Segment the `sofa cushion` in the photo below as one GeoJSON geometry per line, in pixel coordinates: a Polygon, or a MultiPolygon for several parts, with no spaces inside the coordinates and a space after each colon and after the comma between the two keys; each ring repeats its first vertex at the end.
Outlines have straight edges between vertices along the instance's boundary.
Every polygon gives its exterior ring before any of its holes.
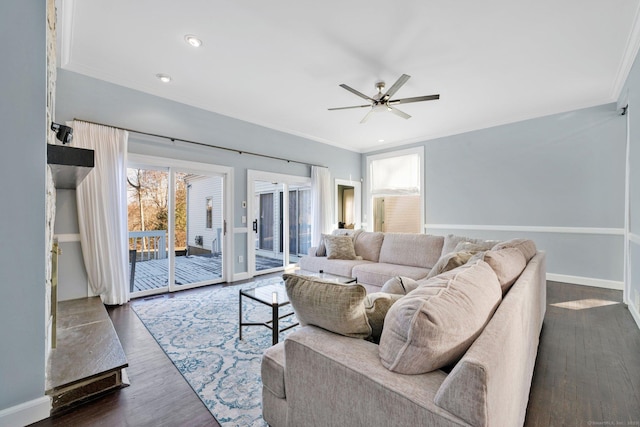
{"type": "Polygon", "coordinates": [[[452,252],[442,255],[438,261],[428,274],[426,278],[430,278],[463,265],[470,260],[474,253],[467,251],[455,251],[457,252],[452,252]]]}
{"type": "MultiPolygon", "coordinates": [[[[483,250],[489,250],[496,244],[500,242],[492,240],[486,240],[466,237],[452,234],[448,234],[444,239],[441,255],[444,255],[448,253],[455,252],[458,245],[466,242],[481,246],[483,250]]],[[[461,248],[457,250],[465,250],[461,248]]]]}
{"type": "Polygon", "coordinates": [[[406,295],[418,286],[418,282],[415,280],[408,277],[399,276],[395,276],[387,281],[380,290],[380,292],[395,294],[400,295],[406,295]]]}
{"type": "Polygon", "coordinates": [[[356,259],[356,254],[351,236],[343,236],[341,235],[337,236],[324,234],[323,237],[326,248],[327,259],[344,259],[351,260],[356,259]]]}
{"type": "Polygon", "coordinates": [[[502,292],[496,274],[486,262],[478,260],[431,279],[392,305],[387,314],[379,345],[379,354],[383,365],[391,371],[406,374],[422,374],[452,364],[462,356],[480,334],[501,300],[502,292]]]}
{"type": "Polygon", "coordinates": [[[367,338],[367,339],[378,344],[383,328],[385,317],[389,309],[396,301],[400,299],[404,295],[399,295],[381,292],[368,293],[364,301],[364,305],[369,324],[372,330],[371,336],[367,338]]]}
{"type": "Polygon", "coordinates": [[[408,277],[417,280],[426,277],[430,270],[427,268],[416,267],[403,265],[391,264],[379,262],[379,263],[358,264],[353,267],[351,276],[361,282],[381,287],[390,279],[396,276],[408,277]]]}
{"type": "Polygon", "coordinates": [[[526,260],[524,255],[519,249],[511,247],[498,250],[493,250],[485,252],[484,257],[484,261],[488,263],[493,269],[497,276],[504,295],[515,282],[526,266],[526,260]]]}
{"type": "Polygon", "coordinates": [[[360,284],[344,285],[311,277],[289,274],[283,274],[286,290],[289,299],[300,325],[314,325],[341,335],[359,338],[365,338],[371,335],[371,331],[363,303],[366,296],[366,289],[360,284]]]}
{"type": "Polygon", "coordinates": [[[299,265],[302,270],[308,270],[314,272],[318,272],[322,269],[325,273],[329,273],[347,277],[352,277],[352,270],[354,266],[362,264],[368,264],[372,263],[371,261],[359,260],[329,260],[325,257],[321,257],[305,256],[300,259],[299,265]]]}
{"type": "Polygon", "coordinates": [[[381,248],[384,238],[384,233],[380,232],[370,232],[362,231],[354,236],[354,246],[356,255],[360,256],[365,260],[374,262],[378,262],[381,248]]]}
{"type": "Polygon", "coordinates": [[[440,257],[444,238],[443,236],[439,236],[423,234],[401,233],[385,233],[384,238],[380,252],[379,262],[384,263],[425,268],[430,269],[434,266],[440,257]]]}
{"type": "Polygon", "coordinates": [[[537,252],[537,248],[534,241],[529,239],[519,238],[514,239],[498,243],[491,249],[498,250],[506,248],[516,248],[520,250],[523,254],[527,262],[529,262],[537,252]]]}
{"type": "Polygon", "coordinates": [[[281,342],[264,350],[261,366],[261,377],[263,386],[270,390],[276,397],[284,399],[286,396],[285,392],[284,371],[285,367],[284,354],[284,342],[281,342]]]}

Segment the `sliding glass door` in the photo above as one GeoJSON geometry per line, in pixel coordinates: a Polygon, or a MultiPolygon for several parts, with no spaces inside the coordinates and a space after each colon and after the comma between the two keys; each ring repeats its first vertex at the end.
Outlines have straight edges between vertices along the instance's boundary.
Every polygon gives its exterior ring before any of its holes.
{"type": "Polygon", "coordinates": [[[254,171],[249,171],[249,194],[251,194],[250,219],[251,227],[248,240],[249,252],[249,274],[254,275],[279,271],[292,264],[296,264],[300,256],[308,253],[311,233],[310,180],[308,178],[254,171]]]}
{"type": "Polygon", "coordinates": [[[131,161],[127,174],[128,184],[130,290],[133,297],[183,289],[223,282],[225,278],[226,212],[227,176],[223,173],[217,173],[214,166],[200,165],[201,169],[186,169],[184,163],[173,160],[132,156],[138,161],[131,161]],[[168,166],[156,166],[163,163],[168,166]]]}
{"type": "Polygon", "coordinates": [[[223,265],[223,240],[224,234],[223,203],[223,176],[205,175],[182,172],[175,172],[175,208],[174,247],[175,261],[174,284],[176,288],[182,288],[186,286],[211,284],[221,281],[223,265]]]}
{"type": "Polygon", "coordinates": [[[168,216],[169,168],[157,168],[138,165],[127,169],[127,185],[130,275],[130,292],[134,295],[152,292],[167,292],[169,287],[168,216]]]}

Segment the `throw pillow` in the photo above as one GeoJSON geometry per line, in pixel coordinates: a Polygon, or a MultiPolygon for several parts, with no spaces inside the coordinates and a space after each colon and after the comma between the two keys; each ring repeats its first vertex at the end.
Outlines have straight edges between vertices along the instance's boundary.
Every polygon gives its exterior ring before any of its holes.
{"type": "Polygon", "coordinates": [[[367,339],[375,343],[379,343],[380,338],[383,328],[385,317],[390,307],[399,299],[403,297],[403,295],[398,295],[381,292],[375,292],[367,295],[364,301],[364,305],[369,324],[372,330],[372,334],[367,339]]]}
{"type": "Polygon", "coordinates": [[[526,260],[524,255],[518,248],[503,248],[505,249],[487,251],[484,255],[484,261],[488,263],[497,275],[503,296],[515,282],[526,266],[526,260]]]}
{"type": "Polygon", "coordinates": [[[324,240],[324,234],[322,234],[321,237],[320,241],[316,250],[316,256],[319,257],[325,257],[326,255],[326,248],[324,240]]]}
{"type": "Polygon", "coordinates": [[[516,248],[520,250],[523,254],[527,263],[536,255],[537,251],[536,247],[535,242],[529,239],[520,238],[516,238],[508,241],[501,242],[495,245],[492,249],[494,250],[498,250],[506,248],[516,248]]]}
{"type": "Polygon", "coordinates": [[[478,337],[500,303],[502,294],[500,284],[494,270],[485,262],[480,260],[472,264],[468,264],[429,280],[419,287],[393,304],[386,315],[379,346],[379,354],[383,365],[391,371],[403,374],[422,374],[455,363],[467,350],[478,337]],[[443,282],[447,282],[444,287],[428,285],[443,282]]]}
{"type": "Polygon", "coordinates": [[[466,251],[457,251],[442,255],[434,267],[432,268],[427,276],[427,279],[438,275],[444,272],[449,271],[462,265],[466,264],[469,260],[474,254],[474,252],[466,251]]]}
{"type": "Polygon", "coordinates": [[[381,292],[386,293],[401,295],[405,295],[410,292],[418,286],[418,282],[415,280],[408,277],[399,276],[395,276],[387,281],[381,288],[381,292]]]}
{"type": "Polygon", "coordinates": [[[471,252],[475,253],[492,249],[496,242],[494,241],[490,241],[479,243],[475,243],[466,241],[458,243],[454,249],[454,252],[464,251],[471,252]]]}
{"type": "Polygon", "coordinates": [[[323,236],[326,248],[327,259],[339,259],[352,260],[356,259],[356,255],[354,247],[352,236],[341,235],[337,236],[324,234],[323,236]]]}
{"type": "MultiPolygon", "coordinates": [[[[354,241],[359,233],[364,231],[360,229],[356,230],[352,229],[336,229],[331,233],[332,235],[351,236],[354,241]]],[[[315,255],[319,257],[323,257],[327,256],[325,243],[324,240],[324,234],[322,234],[320,241],[316,249],[316,253],[315,255]]]]}
{"type": "Polygon", "coordinates": [[[488,241],[481,239],[470,238],[468,237],[450,234],[444,237],[444,242],[441,254],[442,255],[455,251],[456,246],[461,243],[466,242],[482,245],[487,245],[486,250],[491,249],[493,245],[494,245],[500,242],[496,241],[488,241]]]}
{"type": "Polygon", "coordinates": [[[358,338],[367,338],[372,334],[365,310],[364,301],[366,294],[366,289],[361,284],[345,285],[310,277],[292,274],[284,274],[285,286],[288,297],[298,320],[301,325],[314,325],[341,335],[358,338]]]}

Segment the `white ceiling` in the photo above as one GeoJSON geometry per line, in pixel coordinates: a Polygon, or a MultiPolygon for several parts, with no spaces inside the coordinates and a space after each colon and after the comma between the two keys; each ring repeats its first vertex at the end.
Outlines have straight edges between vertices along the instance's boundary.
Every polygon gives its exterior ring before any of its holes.
{"type": "Polygon", "coordinates": [[[501,0],[411,1],[393,2],[374,0],[241,0],[58,0],[59,63],[62,68],[253,123],[360,152],[429,139],[560,112],[616,101],[638,48],[639,29],[635,27],[640,0],[551,0],[525,1],[501,0]],[[376,80],[385,80],[388,87],[404,72],[412,76],[393,99],[440,93],[441,100],[401,105],[397,107],[414,117],[405,120],[387,112],[373,115],[367,123],[359,124],[367,109],[330,111],[326,108],[365,104],[362,99],[339,87],[342,82],[372,97],[376,80]],[[194,34],[203,40],[203,47],[193,48],[184,41],[185,34],[194,34]],[[159,73],[171,74],[173,81],[164,85],[154,76],[159,73]]]}

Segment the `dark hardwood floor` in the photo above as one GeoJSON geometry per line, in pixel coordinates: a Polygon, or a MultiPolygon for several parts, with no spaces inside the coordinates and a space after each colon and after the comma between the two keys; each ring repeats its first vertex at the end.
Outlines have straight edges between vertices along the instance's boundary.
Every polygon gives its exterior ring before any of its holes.
{"type": "MultiPolygon", "coordinates": [[[[640,331],[625,306],[621,302],[621,292],[596,288],[548,282],[548,304],[525,423],[526,427],[570,426],[640,426],[640,331]],[[576,310],[552,305],[581,300],[597,300],[615,302],[608,305],[576,310]]],[[[130,386],[88,403],[68,413],[33,424],[40,427],[47,426],[212,426],[219,425],[154,340],[129,306],[109,308],[109,313],[129,361],[130,386]]],[[[186,292],[206,292],[206,288],[186,292]]]]}
{"type": "Polygon", "coordinates": [[[640,330],[622,300],[622,292],[597,288],[548,282],[547,307],[536,364],[525,425],[529,427],[566,426],[640,426],[640,330]],[[575,301],[583,303],[563,304],[575,301]],[[576,308],[594,305],[592,308],[576,308]]]}
{"type": "Polygon", "coordinates": [[[109,315],[113,323],[127,357],[130,366],[126,369],[131,385],[84,404],[71,411],[34,424],[39,427],[130,426],[194,426],[219,426],[219,424],[186,381],[168,358],[128,304],[121,306],[108,308],[109,315]]]}

